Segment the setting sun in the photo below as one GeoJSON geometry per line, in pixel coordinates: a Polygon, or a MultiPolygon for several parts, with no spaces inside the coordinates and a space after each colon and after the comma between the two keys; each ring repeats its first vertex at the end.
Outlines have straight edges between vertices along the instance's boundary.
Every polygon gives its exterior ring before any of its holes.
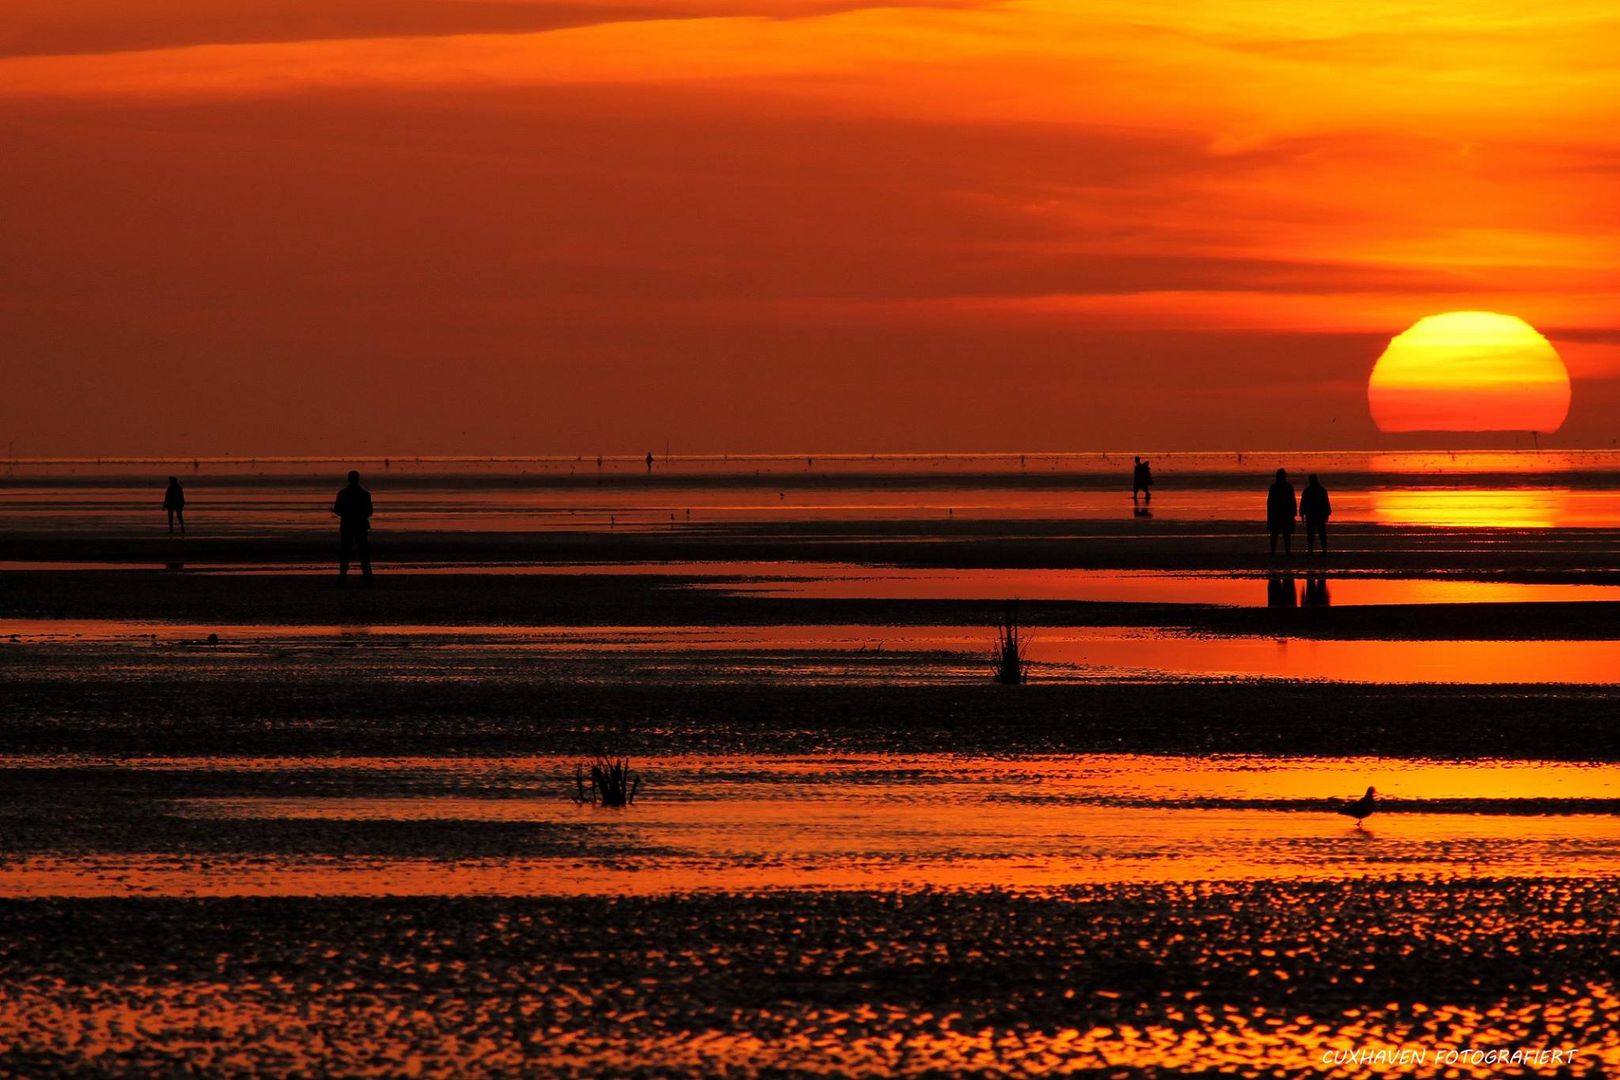
{"type": "Polygon", "coordinates": [[[1489,312],[1459,311],[1424,318],[1393,339],[1376,363],[1368,383],[1368,402],[1376,425],[1384,432],[1435,431],[1556,431],[1563,423],[1572,397],[1568,372],[1553,346],[1529,324],[1517,317],[1489,312]]]}

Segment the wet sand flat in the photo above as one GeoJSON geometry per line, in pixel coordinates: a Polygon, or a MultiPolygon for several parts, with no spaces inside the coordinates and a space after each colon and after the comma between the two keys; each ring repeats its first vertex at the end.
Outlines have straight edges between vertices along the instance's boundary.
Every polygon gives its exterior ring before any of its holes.
{"type": "MultiPolygon", "coordinates": [[[[528,577],[571,579],[605,576],[647,578],[661,589],[701,589],[751,597],[880,600],[1068,601],[1080,603],[1206,605],[1249,607],[1277,605],[1279,589],[1288,594],[1286,603],[1301,606],[1587,602],[1620,600],[1620,584],[1595,573],[1590,581],[1486,580],[1443,575],[1408,576],[1385,572],[1347,571],[1310,557],[1295,566],[1267,574],[1182,571],[1055,569],[915,568],[822,562],[492,562],[390,563],[387,568],[391,578],[430,575],[528,577]]],[[[148,573],[171,579],[175,576],[243,575],[330,578],[330,567],[305,563],[270,565],[195,562],[176,565],[11,560],[0,564],[0,573],[148,573]]],[[[115,588],[118,578],[102,579],[115,588]]]]}
{"type": "Polygon", "coordinates": [[[6,823],[0,897],[623,895],[759,890],[1052,888],[1080,883],[1403,878],[1493,875],[1620,877],[1620,767],[1580,763],[1104,755],[1006,757],[863,755],[642,757],[637,762],[645,799],[625,811],[570,803],[572,759],[556,757],[414,758],[15,758],[1,775],[0,819],[6,823]],[[1348,784],[1377,784],[1383,796],[1374,825],[1353,828],[1328,793],[1348,784]]]}
{"type": "MultiPolygon", "coordinates": [[[[1248,515],[1197,522],[1131,517],[1128,500],[1117,517],[1079,521],[1057,512],[1045,519],[962,521],[929,517],[876,521],[833,520],[710,524],[680,520],[649,530],[531,528],[519,531],[423,531],[406,522],[377,521],[372,534],[373,552],[380,566],[510,564],[639,563],[728,564],[742,569],[761,562],[1003,569],[1086,568],[1249,572],[1310,566],[1301,550],[1291,565],[1268,555],[1264,526],[1248,515]]],[[[1499,575],[1508,580],[1585,580],[1615,570],[1620,527],[1527,528],[1456,525],[1400,526],[1350,523],[1332,527],[1330,570],[1499,575]]],[[[282,528],[237,532],[199,521],[186,538],[171,538],[146,519],[111,530],[78,520],[57,518],[39,532],[10,528],[0,535],[0,562],[88,563],[149,567],[290,565],[335,567],[336,532],[317,516],[302,515],[282,528]]]]}
{"type": "Polygon", "coordinates": [[[1331,1054],[1393,1047],[1462,1053],[1403,1066],[1400,1076],[1503,1076],[1471,1050],[1577,1053],[1525,1072],[1601,1076],[1620,1070],[1620,1007],[1611,968],[1620,865],[1620,688],[1620,455],[1302,456],[1298,462],[1168,459],[1150,515],[1135,512],[1109,459],[722,460],[662,463],[574,461],[377,463],[376,586],[334,589],[329,462],[197,463],[187,540],[161,535],[140,463],[24,465],[0,486],[0,1073],[447,1075],[1367,1075],[1331,1054]],[[1268,557],[1250,513],[1254,475],[1280,463],[1334,475],[1333,555],[1268,557]],[[573,804],[572,767],[598,751],[629,755],[646,785],[625,811],[573,804]],[[991,629],[1013,599],[1031,636],[1029,685],[990,682],[991,629]],[[1360,830],[1335,809],[1373,783],[1382,805],[1360,830]]]}
{"type": "Polygon", "coordinates": [[[131,645],[0,646],[7,692],[0,696],[0,750],[7,753],[312,754],[479,754],[590,753],[605,747],[630,754],[859,752],[1072,753],[1112,751],[1363,755],[1620,761],[1614,718],[1619,696],[1612,687],[1333,684],[1277,680],[1112,680],[997,687],[981,674],[894,679],[895,658],[868,651],[871,678],[809,679],[804,672],[826,656],[781,665],[767,678],[756,655],[748,678],[684,657],[639,665],[630,679],[623,656],[369,646],[355,641],[348,647],[271,648],[131,645]]]}
{"type": "MultiPolygon", "coordinates": [[[[285,626],[287,635],[309,636],[336,628],[358,632],[396,627],[636,627],[845,625],[892,626],[991,626],[1015,594],[998,600],[938,598],[825,598],[812,595],[762,596],[728,585],[701,589],[690,575],[594,574],[381,574],[372,588],[334,589],[335,576],[191,575],[72,571],[57,573],[16,572],[0,576],[0,646],[15,636],[50,636],[54,624],[67,637],[78,623],[106,621],[154,624],[146,632],[173,639],[216,632],[227,641],[238,626],[249,636],[264,636],[257,626],[285,626]],[[178,624],[184,632],[165,632],[163,624],[178,624]]],[[[1213,634],[1359,639],[1610,640],[1620,636],[1620,601],[1607,599],[1404,603],[1315,606],[1299,602],[1310,582],[1302,571],[1282,580],[1291,600],[1283,607],[1228,607],[1194,602],[1099,602],[1021,599],[1020,614],[1032,626],[1171,628],[1213,634]]],[[[1269,592],[1268,577],[1245,583],[1256,603],[1269,592]]]]}
{"type": "MultiPolygon", "coordinates": [[[[405,1069],[425,1075],[933,1075],[1018,1076],[1070,1071],[1147,1078],[1182,1073],[1361,1076],[1366,1065],[1323,1065],[1323,1054],[1394,1046],[1437,1051],[1558,1049],[1576,1062],[1525,1070],[1531,1074],[1602,1076],[1620,1067],[1620,998],[1613,980],[1611,943],[1620,926],[1612,882],[1512,880],[1089,886],[1036,895],[992,891],[897,895],[869,892],[612,899],[0,901],[0,1061],[9,1071],[171,1072],[198,1068],[217,1075],[382,1074],[405,1069]]],[[[1502,1076],[1500,1065],[1433,1058],[1401,1076],[1502,1076]]]]}
{"type": "MultiPolygon", "coordinates": [[[[99,620],[9,620],[10,647],[93,648],[207,649],[228,663],[230,658],[295,660],[299,655],[359,647],[386,653],[488,652],[491,669],[502,662],[582,670],[581,656],[609,663],[624,678],[731,683],[774,676],[821,682],[984,680],[991,639],[983,626],[812,625],[623,627],[220,625],[99,620]]],[[[1609,685],[1620,681],[1620,642],[1605,640],[1425,640],[1195,633],[1178,628],[1042,626],[1025,651],[1032,675],[1043,681],[1277,679],[1308,681],[1531,686],[1540,684],[1609,685]]]]}

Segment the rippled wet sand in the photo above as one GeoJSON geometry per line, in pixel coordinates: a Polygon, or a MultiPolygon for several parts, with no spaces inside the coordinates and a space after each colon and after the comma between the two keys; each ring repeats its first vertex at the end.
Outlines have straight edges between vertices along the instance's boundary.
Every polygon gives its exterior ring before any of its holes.
{"type": "MultiPolygon", "coordinates": [[[[1073,1072],[1144,1078],[1201,1070],[1230,1076],[1367,1075],[1365,1067],[1323,1067],[1322,1054],[1369,1047],[1559,1049],[1578,1055],[1571,1075],[1605,1076],[1620,1068],[1620,1008],[1610,948],[1620,926],[1614,881],[1351,882],[1082,887],[1053,893],[812,893],[648,899],[0,902],[0,1066],[23,1074],[76,1069],[146,1074],[199,1068],[216,1074],[499,1075],[520,1071],[565,1075],[1035,1075],[1073,1072]]],[[[1390,1075],[1503,1076],[1499,1066],[1428,1065],[1390,1075]]]]}

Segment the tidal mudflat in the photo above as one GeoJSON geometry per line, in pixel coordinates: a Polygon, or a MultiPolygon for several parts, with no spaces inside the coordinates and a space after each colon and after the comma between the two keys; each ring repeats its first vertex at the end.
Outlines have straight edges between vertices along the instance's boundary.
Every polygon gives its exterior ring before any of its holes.
{"type": "Polygon", "coordinates": [[[342,1073],[498,1076],[523,1071],[572,1076],[700,1074],[823,1075],[1365,1075],[1366,1065],[1333,1062],[1333,1054],[1369,1048],[1423,1049],[1428,1058],[1401,1071],[1421,1077],[1502,1075],[1485,1050],[1556,1049],[1565,1057],[1540,1073],[1609,1076],[1620,1061],[1611,941],[1620,927],[1614,889],[1587,880],[1492,880],[1081,885],[1033,895],[994,889],[910,893],[804,890],[627,898],[155,899],[0,901],[0,964],[6,999],[0,1018],[8,1068],[26,1074],[71,1068],[119,1074],[200,1070],[222,1075],[342,1073]]]}
{"type": "Polygon", "coordinates": [[[495,1074],[982,1075],[1365,1074],[1334,1054],[1389,1047],[1429,1051],[1402,1076],[1501,1075],[1498,1065],[1437,1054],[1504,1048],[1577,1054],[1526,1071],[1601,1076],[1620,1069],[1620,1005],[1611,970],[1620,849],[1618,460],[1599,456],[1315,460],[1347,471],[1333,555],[1269,559],[1254,532],[1246,472],[1214,458],[1164,462],[1151,516],[1139,515],[1100,459],[702,461],[647,479],[636,462],[396,463],[378,480],[374,587],[333,589],[319,463],[199,464],[186,541],[159,536],[131,464],[53,466],[0,484],[17,526],[0,539],[0,1069],[18,1073],[495,1074]],[[573,803],[573,766],[598,751],[628,755],[644,786],[623,810],[573,803]],[[1027,685],[990,681],[993,626],[1013,600],[1029,633],[1027,685]],[[1335,811],[1370,785],[1381,802],[1361,827],[1335,811]]]}
{"type": "Polygon", "coordinates": [[[979,757],[958,754],[720,755],[638,757],[643,797],[625,812],[570,802],[572,760],[552,757],[15,757],[5,771],[9,858],[0,869],[0,897],[226,896],[647,895],[771,889],[1047,889],[1082,883],[1510,877],[1620,877],[1620,765],[1497,761],[1477,763],[1404,759],[1104,754],[979,757]],[[1377,786],[1383,797],[1376,823],[1352,828],[1329,796],[1348,780],[1377,786]]]}

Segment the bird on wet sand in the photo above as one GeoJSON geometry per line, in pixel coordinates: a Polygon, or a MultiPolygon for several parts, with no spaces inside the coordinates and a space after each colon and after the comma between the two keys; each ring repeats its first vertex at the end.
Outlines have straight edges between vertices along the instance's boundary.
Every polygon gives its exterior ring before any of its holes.
{"type": "Polygon", "coordinates": [[[1369,786],[1363,796],[1359,799],[1348,802],[1338,807],[1337,812],[1342,815],[1354,818],[1357,822],[1357,828],[1362,828],[1363,821],[1374,811],[1376,794],[1374,787],[1369,786]]]}

